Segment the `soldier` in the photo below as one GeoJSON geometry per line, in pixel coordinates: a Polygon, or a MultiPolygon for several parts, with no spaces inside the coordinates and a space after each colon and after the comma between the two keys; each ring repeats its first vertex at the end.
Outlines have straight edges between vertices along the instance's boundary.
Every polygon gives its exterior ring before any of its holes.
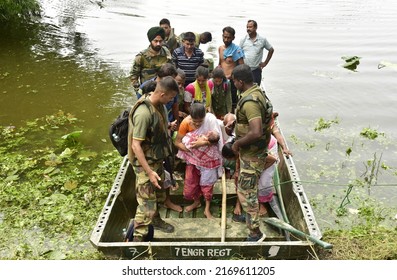
{"type": "Polygon", "coordinates": [[[172,63],[172,59],[171,54],[167,47],[163,46],[163,41],[165,37],[165,32],[163,28],[159,26],[150,28],[147,34],[150,44],[150,46],[136,55],[132,68],[130,72],[130,79],[133,87],[138,91],[140,85],[144,82],[156,76],[157,72],[163,64],[168,63],[172,63]]]}
{"type": "Polygon", "coordinates": [[[135,191],[138,204],[134,221],[134,242],[144,241],[148,233],[150,223],[156,229],[169,233],[174,232],[174,227],[161,219],[158,210],[158,204],[164,204],[166,197],[166,193],[163,184],[165,180],[165,175],[163,162],[167,158],[171,156],[172,143],[168,131],[167,113],[164,106],[175,97],[179,90],[177,83],[172,77],[168,76],[157,82],[155,90],[150,95],[141,97],[134,106],[130,112],[129,125],[129,146],[128,155],[136,176],[136,182],[135,191]]]}
{"type": "Polygon", "coordinates": [[[179,47],[178,40],[178,39],[174,32],[174,28],[171,27],[170,22],[167,18],[164,18],[160,20],[159,25],[164,29],[165,33],[165,38],[163,44],[169,49],[171,54],[172,54],[173,50],[179,47]]]}
{"type": "Polygon", "coordinates": [[[232,72],[233,83],[241,93],[240,99],[237,104],[236,111],[236,116],[237,120],[235,129],[236,139],[232,147],[235,154],[239,156],[240,172],[238,179],[238,185],[237,194],[244,211],[247,213],[246,222],[248,228],[250,232],[246,240],[249,241],[260,241],[264,239],[264,234],[260,231],[259,224],[258,184],[261,173],[265,168],[266,160],[271,131],[270,127],[272,116],[272,106],[265,94],[258,85],[253,83],[253,76],[250,67],[244,63],[235,67],[232,72]]]}

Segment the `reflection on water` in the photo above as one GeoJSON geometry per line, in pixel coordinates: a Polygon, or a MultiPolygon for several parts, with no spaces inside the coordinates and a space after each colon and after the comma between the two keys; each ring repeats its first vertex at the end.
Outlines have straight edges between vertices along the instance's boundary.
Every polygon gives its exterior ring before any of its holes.
{"type": "MultiPolygon", "coordinates": [[[[314,194],[323,193],[325,187],[321,182],[340,183],[343,187],[349,181],[362,175],[367,161],[373,159],[373,154],[381,155],[386,167],[380,170],[378,184],[396,184],[397,152],[396,146],[397,131],[394,121],[396,113],[397,96],[395,92],[397,85],[396,72],[393,67],[397,64],[397,27],[396,8],[393,1],[328,1],[286,0],[257,2],[252,0],[240,2],[213,1],[200,1],[201,9],[197,9],[197,3],[185,1],[183,7],[178,0],[163,1],[161,8],[154,9],[151,1],[106,0],[103,9],[93,1],[79,0],[70,1],[42,0],[44,8],[43,25],[27,27],[27,31],[19,36],[0,30],[3,39],[0,45],[0,81],[1,125],[17,124],[21,121],[56,112],[60,109],[74,114],[81,120],[86,141],[98,150],[111,148],[110,143],[103,143],[100,139],[107,139],[107,129],[114,117],[132,101],[127,75],[135,54],[148,46],[146,31],[164,17],[169,18],[177,34],[187,31],[211,31],[214,41],[201,47],[209,57],[217,61],[217,49],[222,44],[221,29],[229,24],[236,29],[236,44],[246,34],[245,26],[248,19],[256,19],[258,23],[258,33],[267,37],[275,49],[275,54],[263,73],[266,90],[280,116],[279,121],[292,150],[302,180],[321,183],[305,185],[305,189],[314,194]],[[321,118],[328,120],[338,118],[339,123],[324,131],[315,131],[316,122],[321,118]],[[374,140],[360,138],[360,131],[366,128],[377,130],[385,135],[374,140]],[[361,57],[354,71],[344,69],[342,57],[361,57]]],[[[381,193],[387,188],[375,187],[381,193]]]]}
{"type": "Polygon", "coordinates": [[[53,114],[60,110],[74,114],[78,119],[83,121],[82,126],[84,130],[83,139],[96,149],[109,148],[100,139],[105,137],[107,129],[103,124],[110,122],[114,116],[115,107],[124,107],[127,102],[128,96],[125,76],[118,66],[99,57],[97,51],[86,34],[77,30],[77,19],[82,17],[86,11],[87,1],[76,1],[66,4],[62,1],[48,1],[59,4],[48,10],[43,19],[43,24],[27,26],[23,34],[11,34],[2,29],[6,44],[1,44],[0,49],[1,62],[0,67],[1,90],[0,101],[2,105],[1,116],[1,125],[7,125],[12,124],[17,125],[29,119],[40,117],[46,114],[53,114]]]}

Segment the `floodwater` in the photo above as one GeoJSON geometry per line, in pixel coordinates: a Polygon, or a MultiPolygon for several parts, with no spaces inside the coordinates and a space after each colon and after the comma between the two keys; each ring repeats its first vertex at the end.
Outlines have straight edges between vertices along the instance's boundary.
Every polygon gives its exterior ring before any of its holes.
{"type": "Polygon", "coordinates": [[[132,93],[127,77],[134,56],[149,45],[146,35],[148,28],[158,25],[160,18],[167,17],[177,34],[188,31],[200,32],[209,31],[213,34],[213,42],[201,46],[207,57],[211,57],[217,62],[217,48],[222,44],[221,29],[229,25],[236,29],[236,44],[246,33],[245,28],[248,18],[258,21],[258,33],[267,37],[276,50],[272,59],[263,72],[265,89],[279,115],[280,125],[294,155],[294,161],[309,197],[325,196],[347,188],[347,184],[356,178],[365,179],[371,169],[371,160],[382,165],[376,173],[377,184],[369,189],[370,193],[391,206],[397,205],[397,129],[395,124],[397,108],[397,7],[392,0],[340,1],[315,0],[243,1],[212,1],[204,0],[199,2],[174,0],[161,2],[120,0],[91,1],[81,0],[41,0],[44,10],[41,26],[28,28],[23,34],[7,31],[0,27],[0,125],[18,125],[27,120],[62,110],[73,114],[82,121],[83,140],[93,148],[100,151],[112,148],[107,133],[109,125],[119,112],[132,102],[132,93]],[[344,56],[359,56],[360,60],[355,70],[344,68],[344,56]],[[359,135],[365,128],[378,132],[379,136],[373,141],[359,135]],[[319,119],[331,123],[330,128],[315,131],[319,119]]]}

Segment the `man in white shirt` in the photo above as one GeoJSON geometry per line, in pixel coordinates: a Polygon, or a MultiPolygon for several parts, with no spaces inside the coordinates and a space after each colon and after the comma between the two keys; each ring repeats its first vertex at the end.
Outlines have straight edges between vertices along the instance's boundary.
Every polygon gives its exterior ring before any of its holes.
{"type": "Polygon", "coordinates": [[[243,50],[245,55],[244,62],[246,64],[250,67],[254,77],[254,83],[260,85],[262,78],[262,69],[267,66],[273,56],[274,50],[272,46],[265,37],[260,36],[257,32],[257,22],[254,20],[248,20],[247,25],[247,34],[240,42],[240,46],[243,50]],[[263,51],[265,48],[268,52],[266,58],[263,62],[263,51]]]}

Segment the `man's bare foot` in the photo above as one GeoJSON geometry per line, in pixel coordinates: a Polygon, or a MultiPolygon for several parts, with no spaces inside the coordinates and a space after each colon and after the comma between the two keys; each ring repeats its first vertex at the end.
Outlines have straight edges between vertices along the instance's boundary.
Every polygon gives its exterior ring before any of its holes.
{"type": "Polygon", "coordinates": [[[238,200],[237,202],[234,209],[233,213],[236,215],[240,215],[242,214],[241,209],[241,205],[238,200]]]}
{"type": "Polygon", "coordinates": [[[259,216],[265,216],[267,213],[266,206],[265,208],[264,204],[260,203],[259,208],[259,216]]]}
{"type": "Polygon", "coordinates": [[[181,212],[183,211],[182,207],[179,205],[175,204],[169,199],[167,199],[164,203],[164,207],[167,208],[168,208],[175,211],[180,213],[181,212]]]}
{"type": "Polygon", "coordinates": [[[199,200],[197,201],[195,201],[190,205],[185,208],[185,212],[190,212],[195,209],[201,207],[201,204],[199,200]]]}

